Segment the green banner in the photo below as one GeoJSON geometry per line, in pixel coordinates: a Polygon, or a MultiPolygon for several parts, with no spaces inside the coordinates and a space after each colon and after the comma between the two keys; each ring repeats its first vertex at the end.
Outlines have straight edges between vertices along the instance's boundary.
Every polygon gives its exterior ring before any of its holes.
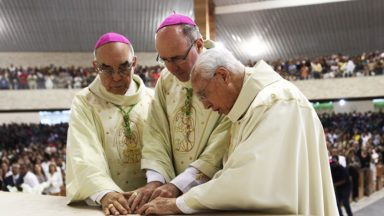
{"type": "Polygon", "coordinates": [[[332,110],[334,108],[333,103],[334,102],[329,101],[331,102],[324,102],[320,103],[320,102],[313,103],[313,106],[315,110],[332,110]]]}

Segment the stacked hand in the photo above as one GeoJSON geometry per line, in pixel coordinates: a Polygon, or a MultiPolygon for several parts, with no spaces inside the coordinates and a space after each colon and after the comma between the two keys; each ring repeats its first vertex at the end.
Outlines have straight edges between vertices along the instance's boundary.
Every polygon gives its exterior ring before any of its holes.
{"type": "Polygon", "coordinates": [[[127,201],[122,193],[114,192],[109,192],[102,198],[100,202],[101,202],[102,209],[105,215],[123,215],[130,214],[131,212],[130,208],[127,201]]]}
{"type": "Polygon", "coordinates": [[[178,208],[176,205],[176,198],[175,198],[156,197],[155,199],[144,205],[136,211],[136,213],[142,215],[142,214],[147,215],[153,214],[164,215],[178,214],[182,213],[178,208]]]}
{"type": "Polygon", "coordinates": [[[153,200],[157,197],[177,198],[180,194],[181,196],[181,192],[175,185],[168,183],[170,184],[164,184],[164,185],[160,182],[150,182],[145,186],[138,189],[134,191],[124,193],[124,195],[127,199],[128,205],[132,211],[133,212],[137,213],[137,210],[143,206],[145,204],[153,200]]]}

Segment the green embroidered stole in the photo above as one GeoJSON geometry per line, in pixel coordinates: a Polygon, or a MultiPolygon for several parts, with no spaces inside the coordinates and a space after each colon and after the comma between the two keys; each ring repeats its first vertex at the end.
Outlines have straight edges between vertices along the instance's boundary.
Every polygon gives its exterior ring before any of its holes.
{"type": "Polygon", "coordinates": [[[118,108],[123,117],[123,121],[124,133],[127,138],[130,139],[132,135],[132,131],[130,123],[130,117],[129,115],[132,110],[136,104],[131,105],[127,111],[126,111],[119,105],[113,104],[114,106],[118,108]]]}
{"type": "Polygon", "coordinates": [[[186,99],[184,105],[182,109],[182,112],[187,116],[191,116],[192,112],[191,114],[192,104],[192,98],[193,90],[194,89],[190,88],[183,87],[183,90],[186,90],[186,99]]]}

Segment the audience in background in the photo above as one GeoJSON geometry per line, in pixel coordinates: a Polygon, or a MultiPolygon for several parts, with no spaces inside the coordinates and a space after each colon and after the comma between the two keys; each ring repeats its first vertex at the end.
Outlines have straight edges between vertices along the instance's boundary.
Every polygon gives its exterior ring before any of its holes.
{"type": "MultiPolygon", "coordinates": [[[[384,52],[377,51],[370,53],[364,53],[360,55],[353,56],[349,56],[338,54],[310,59],[305,57],[301,58],[285,60],[274,60],[269,62],[279,74],[288,80],[292,81],[296,80],[319,79],[325,79],[343,77],[356,77],[363,76],[384,75],[384,52]]],[[[96,75],[94,69],[89,67],[63,67],[51,65],[47,67],[16,67],[12,64],[7,68],[0,68],[0,90],[9,89],[77,89],[86,87],[92,82],[96,75]]],[[[139,75],[146,85],[150,87],[154,87],[163,67],[159,65],[147,67],[138,65],[134,72],[139,75]]],[[[248,61],[247,66],[253,66],[257,62],[248,61]]]]}
{"type": "MultiPolygon", "coordinates": [[[[301,58],[285,60],[274,60],[269,62],[279,74],[288,80],[292,81],[296,80],[319,79],[324,79],[344,77],[356,77],[363,76],[384,75],[384,52],[377,51],[370,53],[364,53],[360,55],[352,56],[348,56],[340,54],[336,54],[329,56],[318,57],[311,59],[305,57],[301,58]]],[[[256,64],[256,62],[249,62],[247,66],[252,66],[256,64]]]]}
{"type": "MultiPolygon", "coordinates": [[[[78,89],[86,87],[93,81],[96,76],[96,73],[93,68],[85,67],[60,67],[52,65],[45,67],[16,67],[13,65],[7,68],[0,68],[0,89],[66,89],[78,89]]],[[[159,66],[145,67],[147,66],[137,66],[135,69],[135,73],[141,77],[147,86],[154,87],[163,67],[159,66]]]]}
{"type": "Polygon", "coordinates": [[[62,124],[53,125],[33,124],[6,124],[0,125],[0,146],[1,172],[2,175],[0,179],[3,179],[2,190],[9,191],[7,186],[16,187],[20,192],[22,189],[22,184],[27,184],[30,188],[34,188],[37,184],[41,184],[46,182],[53,187],[57,187],[54,189],[50,187],[43,192],[46,194],[56,194],[65,195],[64,184],[65,161],[66,155],[65,149],[66,135],[68,124],[62,124]],[[53,172],[54,168],[48,169],[57,165],[57,171],[53,172]]]}
{"type": "MultiPolygon", "coordinates": [[[[39,183],[45,182],[49,182],[51,186],[48,190],[44,191],[45,194],[65,195],[65,181],[64,177],[66,152],[65,153],[66,139],[66,132],[69,124],[64,123],[54,125],[32,124],[6,124],[0,125],[0,157],[1,161],[0,178],[0,183],[2,190],[8,191],[7,186],[16,186],[21,190],[20,186],[25,178],[20,171],[21,164],[34,167],[33,172],[39,183]],[[57,174],[55,174],[55,166],[57,166],[57,174]]],[[[348,113],[328,113],[318,114],[323,125],[329,151],[330,159],[335,158],[339,159],[345,157],[346,167],[351,180],[349,193],[352,193],[353,202],[358,200],[359,172],[362,172],[365,178],[364,185],[364,195],[369,196],[373,191],[371,189],[376,187],[376,167],[383,164],[384,138],[384,112],[372,112],[360,113],[356,112],[348,113]],[[373,187],[369,188],[369,182],[374,183],[373,187]]]]}

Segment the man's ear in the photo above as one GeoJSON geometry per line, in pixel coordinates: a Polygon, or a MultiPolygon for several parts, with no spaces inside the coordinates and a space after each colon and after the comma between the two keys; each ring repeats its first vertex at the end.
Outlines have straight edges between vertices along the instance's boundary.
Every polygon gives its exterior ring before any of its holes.
{"type": "Polygon", "coordinates": [[[134,56],[132,62],[132,66],[130,67],[135,67],[137,63],[137,58],[138,57],[134,56]]]}
{"type": "Polygon", "coordinates": [[[197,50],[199,54],[203,51],[204,46],[204,42],[202,38],[198,38],[200,39],[197,39],[195,43],[196,43],[197,50]]]}
{"type": "Polygon", "coordinates": [[[97,62],[96,59],[92,61],[92,64],[95,70],[96,70],[97,66],[97,62]]]}
{"type": "Polygon", "coordinates": [[[224,67],[220,66],[222,67],[218,67],[215,72],[215,76],[219,76],[225,83],[229,83],[230,79],[230,73],[228,69],[224,67]]]}

